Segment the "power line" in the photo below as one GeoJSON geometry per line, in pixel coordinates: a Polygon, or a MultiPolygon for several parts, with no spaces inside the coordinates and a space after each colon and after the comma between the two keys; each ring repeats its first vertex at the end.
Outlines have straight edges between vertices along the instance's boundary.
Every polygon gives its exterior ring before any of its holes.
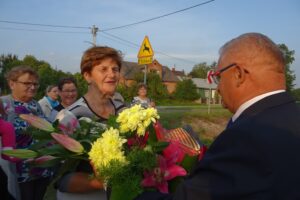
{"type": "Polygon", "coordinates": [[[1,30],[11,30],[24,31],[39,32],[44,32],[59,33],[82,33],[80,34],[84,33],[86,34],[90,32],[80,32],[64,31],[55,31],[49,30],[33,29],[26,29],[16,28],[0,27],[1,30]]]}
{"type": "MultiPolygon", "coordinates": [[[[132,23],[124,25],[106,29],[101,30],[102,32],[107,31],[123,28],[139,24],[151,21],[168,16],[181,12],[194,8],[200,6],[201,6],[212,2],[216,0],[211,0],[204,2],[182,9],[169,13],[155,17],[148,19],[132,23]]],[[[40,26],[47,27],[66,28],[86,29],[91,29],[91,27],[78,26],[62,25],[44,24],[39,23],[23,22],[14,21],[4,20],[0,20],[0,23],[16,24],[23,25],[40,26]]]]}
{"type": "Polygon", "coordinates": [[[197,7],[202,5],[210,3],[216,0],[210,0],[208,1],[194,5],[194,6],[189,7],[179,10],[169,13],[155,17],[148,19],[133,23],[132,23],[125,25],[120,26],[106,29],[101,30],[102,32],[107,31],[123,28],[139,24],[155,20],[161,18],[171,15],[181,12],[197,7]]]}
{"type": "MultiPolygon", "coordinates": [[[[107,32],[102,32],[100,33],[105,34],[117,39],[126,43],[134,46],[138,48],[141,46],[137,44],[124,39],[119,37],[112,34],[106,33],[107,32]]],[[[187,62],[194,64],[198,64],[196,62],[189,60],[185,60],[187,59],[180,58],[173,56],[171,56],[163,52],[159,51],[154,51],[157,53],[171,58],[187,62]]]]}
{"type": "Polygon", "coordinates": [[[15,24],[25,25],[38,26],[50,27],[65,28],[70,28],[85,29],[90,29],[90,27],[73,26],[65,25],[58,25],[44,24],[34,23],[22,22],[12,21],[4,20],[0,20],[0,22],[4,23],[15,24]]]}

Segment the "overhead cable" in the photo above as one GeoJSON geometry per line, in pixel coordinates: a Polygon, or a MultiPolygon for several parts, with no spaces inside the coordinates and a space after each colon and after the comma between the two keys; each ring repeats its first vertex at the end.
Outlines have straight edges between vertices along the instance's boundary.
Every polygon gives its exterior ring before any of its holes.
{"type": "MultiPolygon", "coordinates": [[[[134,46],[138,48],[141,46],[137,44],[124,39],[109,33],[103,32],[100,33],[105,34],[117,39],[126,43],[134,46]]],[[[196,62],[189,60],[188,60],[181,58],[169,55],[163,52],[159,51],[155,51],[155,53],[157,53],[171,58],[187,62],[194,64],[198,64],[196,62]]]]}
{"type": "Polygon", "coordinates": [[[181,12],[197,7],[202,5],[210,3],[216,0],[210,0],[208,1],[194,5],[195,6],[190,6],[190,7],[179,10],[169,13],[155,17],[148,19],[129,24],[116,27],[100,30],[103,32],[117,29],[118,29],[127,27],[143,23],[155,20],[161,18],[171,15],[181,12]]]}
{"type": "Polygon", "coordinates": [[[39,32],[44,32],[59,33],[79,33],[83,34],[81,33],[88,34],[86,33],[91,34],[88,32],[82,32],[66,31],[55,31],[49,30],[33,29],[28,29],[16,28],[4,27],[0,27],[1,30],[11,30],[24,31],[39,32]]]}
{"type": "Polygon", "coordinates": [[[34,23],[22,22],[12,21],[4,20],[0,20],[0,22],[4,23],[15,24],[25,25],[38,26],[50,27],[65,28],[70,28],[85,29],[90,29],[90,27],[73,26],[63,25],[56,25],[46,24],[34,23]]]}

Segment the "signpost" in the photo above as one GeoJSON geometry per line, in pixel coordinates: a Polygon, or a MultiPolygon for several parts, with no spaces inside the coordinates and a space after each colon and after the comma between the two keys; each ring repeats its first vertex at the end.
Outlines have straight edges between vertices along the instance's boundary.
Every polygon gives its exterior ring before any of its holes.
{"type": "Polygon", "coordinates": [[[212,97],[211,85],[213,82],[211,75],[213,74],[213,71],[211,70],[210,69],[207,73],[207,82],[209,85],[209,91],[208,106],[208,114],[210,114],[211,106],[211,95],[212,97]]]}
{"type": "Polygon", "coordinates": [[[138,57],[138,64],[141,65],[145,65],[144,76],[144,84],[146,84],[146,78],[147,68],[147,64],[151,64],[153,60],[153,57],[154,53],[148,37],[149,36],[145,36],[145,37],[142,43],[137,57],[138,57]]]}

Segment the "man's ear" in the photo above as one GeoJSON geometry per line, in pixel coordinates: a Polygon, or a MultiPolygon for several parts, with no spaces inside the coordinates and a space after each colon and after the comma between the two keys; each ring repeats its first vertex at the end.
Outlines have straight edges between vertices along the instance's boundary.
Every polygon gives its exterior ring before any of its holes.
{"type": "Polygon", "coordinates": [[[245,81],[246,77],[246,73],[243,67],[237,65],[235,68],[234,76],[236,81],[236,86],[238,87],[242,85],[245,81]]]}

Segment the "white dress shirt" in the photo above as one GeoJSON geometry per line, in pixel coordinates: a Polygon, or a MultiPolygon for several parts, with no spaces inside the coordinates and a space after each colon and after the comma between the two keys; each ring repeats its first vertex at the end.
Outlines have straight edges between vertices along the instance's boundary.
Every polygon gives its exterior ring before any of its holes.
{"type": "Polygon", "coordinates": [[[285,92],[285,90],[277,90],[275,91],[269,92],[255,97],[247,101],[241,105],[232,117],[232,121],[234,122],[246,109],[255,103],[262,99],[267,97],[278,93],[285,92]]]}

